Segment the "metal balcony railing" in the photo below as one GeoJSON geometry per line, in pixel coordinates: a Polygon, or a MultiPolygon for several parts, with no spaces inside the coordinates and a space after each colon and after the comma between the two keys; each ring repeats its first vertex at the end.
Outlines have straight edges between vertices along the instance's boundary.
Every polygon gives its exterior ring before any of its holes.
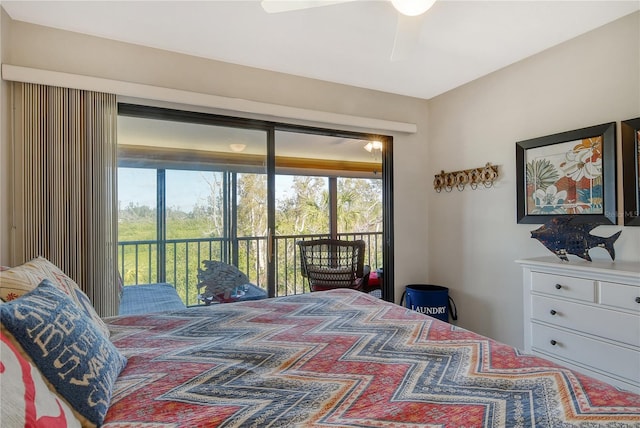
{"type": "MultiPolygon", "coordinates": [[[[218,260],[230,263],[228,256],[232,243],[228,238],[198,238],[196,239],[171,239],[165,240],[123,241],[118,243],[118,264],[125,286],[161,282],[167,282],[173,285],[186,306],[200,304],[198,299],[197,278],[198,271],[204,260],[218,260]],[[163,252],[164,258],[159,257],[163,252]]],[[[305,293],[309,290],[307,284],[300,272],[300,261],[296,241],[324,238],[328,238],[329,234],[315,235],[281,235],[274,238],[273,254],[275,266],[276,296],[305,293]]],[[[239,269],[244,272],[255,285],[267,289],[267,241],[264,237],[244,237],[236,239],[239,269]]],[[[348,240],[363,239],[366,243],[365,263],[373,270],[382,267],[382,232],[366,232],[364,233],[346,233],[338,234],[338,238],[348,240]]]]}

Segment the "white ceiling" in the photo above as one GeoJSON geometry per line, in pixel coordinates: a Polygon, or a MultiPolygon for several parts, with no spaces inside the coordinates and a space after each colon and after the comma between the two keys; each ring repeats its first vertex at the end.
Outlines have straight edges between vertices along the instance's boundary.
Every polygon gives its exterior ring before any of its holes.
{"type": "Polygon", "coordinates": [[[530,1],[438,0],[432,9],[420,18],[419,49],[404,60],[390,61],[398,14],[388,1],[358,1],[278,14],[266,14],[258,1],[237,1],[2,1],[2,5],[12,19],[238,64],[404,95],[428,99],[640,9],[640,1],[530,1]]]}

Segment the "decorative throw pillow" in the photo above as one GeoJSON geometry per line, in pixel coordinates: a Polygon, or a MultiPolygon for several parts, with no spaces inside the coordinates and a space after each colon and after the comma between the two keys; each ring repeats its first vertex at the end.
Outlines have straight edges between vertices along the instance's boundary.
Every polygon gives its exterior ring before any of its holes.
{"type": "Polygon", "coordinates": [[[0,405],[0,420],[3,426],[10,427],[31,427],[74,428],[82,426],[67,404],[53,393],[49,389],[38,369],[22,356],[16,348],[4,334],[0,333],[0,395],[2,399],[2,405],[0,405]]]}
{"type": "Polygon", "coordinates": [[[85,426],[100,426],[104,419],[110,402],[114,382],[126,364],[126,359],[115,347],[96,327],[84,311],[75,304],[67,295],[49,281],[45,279],[38,287],[17,299],[0,305],[0,317],[3,331],[29,358],[38,368],[44,377],[60,396],[68,403],[85,426]]]}
{"type": "Polygon", "coordinates": [[[4,271],[0,271],[0,298],[5,301],[10,301],[19,297],[37,287],[42,280],[47,279],[60,289],[70,296],[89,316],[93,321],[101,332],[108,338],[110,335],[108,327],[96,312],[88,296],[80,289],[78,285],[55,265],[43,257],[38,257],[22,265],[4,271]]]}

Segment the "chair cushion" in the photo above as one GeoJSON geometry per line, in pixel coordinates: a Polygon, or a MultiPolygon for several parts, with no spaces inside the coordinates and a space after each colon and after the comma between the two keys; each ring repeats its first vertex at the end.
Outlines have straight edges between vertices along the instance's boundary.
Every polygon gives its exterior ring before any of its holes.
{"type": "Polygon", "coordinates": [[[146,284],[125,286],[121,300],[119,310],[119,315],[133,315],[158,312],[171,311],[185,309],[186,307],[173,286],[167,283],[156,283],[154,284],[146,284]]]}
{"type": "Polygon", "coordinates": [[[49,281],[45,279],[38,287],[18,298],[0,305],[1,324],[3,333],[16,345],[18,349],[36,365],[44,377],[55,390],[57,395],[67,402],[85,426],[101,426],[110,402],[114,382],[126,364],[126,359],[98,329],[86,313],[67,295],[49,281]]]}
{"type": "Polygon", "coordinates": [[[43,257],[37,257],[26,263],[0,272],[0,298],[5,301],[10,301],[17,298],[34,289],[45,279],[49,280],[59,289],[65,293],[81,308],[85,311],[99,330],[108,338],[110,334],[108,328],[104,322],[96,312],[88,296],[80,289],[78,285],[55,265],[43,257]]]}

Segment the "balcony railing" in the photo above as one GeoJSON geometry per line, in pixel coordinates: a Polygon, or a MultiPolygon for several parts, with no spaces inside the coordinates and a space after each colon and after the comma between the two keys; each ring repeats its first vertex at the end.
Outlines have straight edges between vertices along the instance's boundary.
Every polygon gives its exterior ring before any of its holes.
{"type": "MultiPolygon", "coordinates": [[[[203,267],[202,262],[206,260],[218,260],[230,263],[229,258],[231,243],[229,239],[221,238],[199,238],[195,239],[170,239],[163,241],[151,240],[118,242],[118,265],[126,285],[167,282],[173,285],[186,305],[199,305],[197,279],[198,269],[203,267]]],[[[273,258],[276,267],[275,278],[275,296],[305,293],[308,289],[307,283],[300,273],[300,261],[296,241],[324,238],[329,238],[328,234],[316,235],[281,235],[274,238],[273,258]]],[[[267,290],[266,256],[267,237],[244,237],[236,239],[238,266],[249,278],[252,283],[267,290]]],[[[368,232],[366,233],[345,233],[337,235],[341,239],[350,240],[363,239],[366,243],[365,263],[373,270],[382,267],[382,232],[368,232]]]]}

